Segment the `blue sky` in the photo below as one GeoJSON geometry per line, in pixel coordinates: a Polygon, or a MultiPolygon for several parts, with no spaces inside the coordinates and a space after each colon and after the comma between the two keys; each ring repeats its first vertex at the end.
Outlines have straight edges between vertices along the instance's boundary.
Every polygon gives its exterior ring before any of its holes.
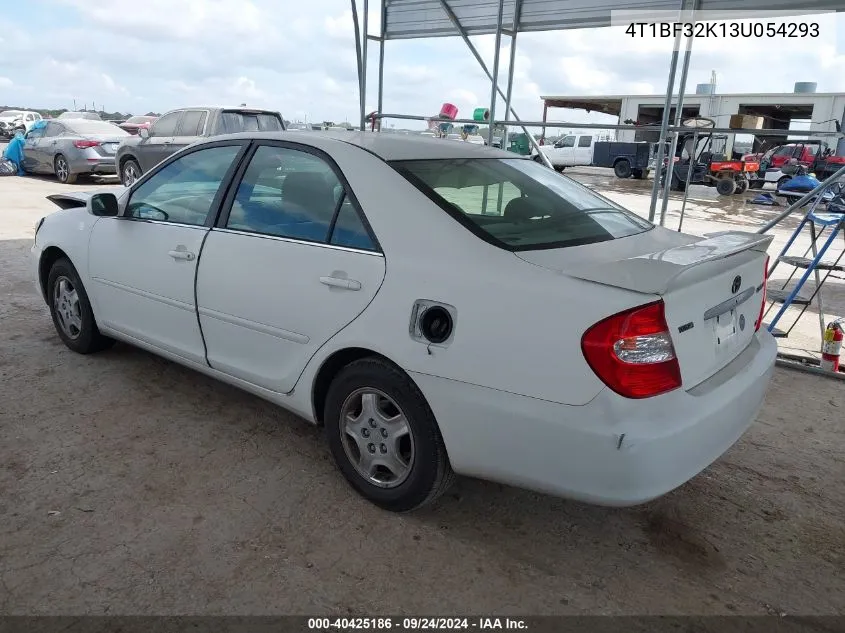
{"type": "MultiPolygon", "coordinates": [[[[4,12],[0,20],[0,103],[37,107],[73,107],[73,100],[127,113],[162,111],[186,105],[246,103],[278,109],[289,119],[354,121],[357,115],[357,76],[350,6],[348,0],[311,0],[296,7],[286,0],[122,0],[26,0],[26,10],[4,12]]],[[[620,28],[523,34],[519,35],[513,104],[522,119],[540,119],[542,112],[541,94],[644,94],[665,92],[670,43],[666,40],[631,40],[620,28]]],[[[712,69],[717,71],[719,92],[790,92],[795,81],[817,81],[819,91],[845,91],[845,17],[827,16],[818,40],[765,40],[697,41],[694,46],[688,86],[708,81],[712,69]]],[[[477,106],[490,104],[490,84],[459,38],[388,42],[385,70],[385,111],[430,115],[446,100],[457,104],[464,115],[477,106]]],[[[376,55],[372,55],[367,109],[376,109],[376,55]]],[[[599,115],[556,111],[553,117],[579,121],[608,119],[599,115]]],[[[473,38],[486,60],[492,62],[493,36],[473,38]]],[[[502,54],[507,59],[509,39],[504,36],[502,54]]],[[[372,12],[371,25],[378,22],[377,12],[372,12]]]]}

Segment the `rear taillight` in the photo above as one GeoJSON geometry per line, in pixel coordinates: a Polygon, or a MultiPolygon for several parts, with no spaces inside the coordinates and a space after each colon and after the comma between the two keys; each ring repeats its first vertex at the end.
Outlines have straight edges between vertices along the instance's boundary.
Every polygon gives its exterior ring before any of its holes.
{"type": "Polygon", "coordinates": [[[80,140],[72,142],[74,146],[78,149],[82,149],[95,147],[100,145],[100,142],[87,140],[80,140]]]}
{"type": "Polygon", "coordinates": [[[678,388],[682,383],[679,364],[675,354],[664,312],[664,304],[662,300],[613,315],[592,326],[582,337],[582,351],[590,367],[607,386],[624,397],[633,398],[645,398],[661,394],[678,388]]]}
{"type": "Polygon", "coordinates": [[[755,325],[755,332],[759,330],[762,324],[765,309],[767,294],[767,290],[768,270],[770,258],[767,254],[764,265],[761,303],[758,318],[755,325]]]}

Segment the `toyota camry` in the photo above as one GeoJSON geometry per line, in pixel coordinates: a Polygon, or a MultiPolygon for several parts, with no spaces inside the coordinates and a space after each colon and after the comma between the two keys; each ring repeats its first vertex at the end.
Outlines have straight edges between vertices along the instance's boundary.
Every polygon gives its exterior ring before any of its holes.
{"type": "Polygon", "coordinates": [[[32,250],[34,274],[61,340],[82,355],[103,350],[119,339],[270,400],[322,427],[340,472],[361,495],[388,510],[409,511],[437,498],[459,473],[604,505],[635,505],[667,493],[695,476],[733,445],[755,419],[775,366],[776,342],[761,324],[770,237],[737,231],[697,237],[657,227],[578,183],[522,156],[473,144],[375,133],[241,133],[204,140],[173,154],[126,189],[50,196],[61,209],[39,221],[32,250]]]}

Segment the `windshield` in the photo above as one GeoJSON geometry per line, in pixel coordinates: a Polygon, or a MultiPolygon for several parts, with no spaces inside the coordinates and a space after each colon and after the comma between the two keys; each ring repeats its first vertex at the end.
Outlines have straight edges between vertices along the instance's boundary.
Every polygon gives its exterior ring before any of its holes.
{"type": "Polygon", "coordinates": [[[469,229],[485,240],[508,250],[524,250],[566,247],[617,239],[650,230],[653,225],[582,185],[535,162],[523,159],[476,159],[444,159],[392,162],[392,166],[414,185],[469,229]]]}
{"type": "Polygon", "coordinates": [[[112,123],[101,121],[80,119],[78,120],[68,120],[63,123],[70,131],[79,135],[101,135],[128,136],[129,134],[112,123]]]}
{"type": "Polygon", "coordinates": [[[269,112],[250,112],[224,111],[221,116],[221,126],[223,134],[255,131],[268,132],[281,131],[284,129],[281,119],[277,114],[269,112]]]}
{"type": "Polygon", "coordinates": [[[14,110],[8,110],[0,112],[0,117],[8,117],[19,116],[23,114],[23,112],[14,110]]]}

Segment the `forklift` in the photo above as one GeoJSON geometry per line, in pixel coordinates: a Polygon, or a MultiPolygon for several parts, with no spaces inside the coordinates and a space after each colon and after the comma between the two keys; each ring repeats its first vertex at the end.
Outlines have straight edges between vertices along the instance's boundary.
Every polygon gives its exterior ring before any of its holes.
{"type": "MultiPolygon", "coordinates": [[[[726,155],[727,135],[714,135],[708,131],[691,130],[679,134],[676,150],[672,165],[670,188],[675,191],[684,191],[689,177],[689,183],[715,187],[719,195],[741,194],[749,189],[748,173],[756,173],[759,169],[759,164],[754,161],[730,158],[726,155]]],[[[697,119],[692,124],[685,122],[685,126],[700,128],[713,127],[708,119],[697,119]],[[704,122],[711,124],[705,127],[704,122]]],[[[665,178],[669,161],[667,158],[661,170],[661,182],[665,178]]]]}

